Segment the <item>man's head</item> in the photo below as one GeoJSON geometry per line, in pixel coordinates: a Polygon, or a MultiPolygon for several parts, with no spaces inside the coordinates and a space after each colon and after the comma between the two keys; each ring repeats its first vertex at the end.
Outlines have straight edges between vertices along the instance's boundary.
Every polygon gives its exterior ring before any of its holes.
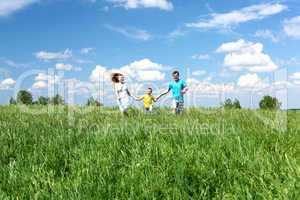
{"type": "Polygon", "coordinates": [[[178,81],[179,79],[179,74],[180,76],[179,71],[175,70],[177,71],[173,71],[172,74],[172,76],[175,81],[178,81]]]}
{"type": "Polygon", "coordinates": [[[148,88],[147,90],[147,94],[150,95],[152,94],[152,88],[148,88]]]}

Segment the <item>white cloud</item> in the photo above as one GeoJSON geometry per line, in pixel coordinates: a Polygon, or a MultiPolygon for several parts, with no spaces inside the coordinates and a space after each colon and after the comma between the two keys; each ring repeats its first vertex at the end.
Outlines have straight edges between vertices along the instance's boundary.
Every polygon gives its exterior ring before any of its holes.
{"type": "Polygon", "coordinates": [[[206,54],[196,54],[192,56],[193,59],[198,60],[206,60],[210,59],[210,55],[206,54]]]}
{"type": "Polygon", "coordinates": [[[234,86],[235,85],[231,83],[225,84],[220,83],[220,84],[215,83],[211,83],[210,80],[205,80],[203,81],[192,78],[187,79],[187,81],[190,93],[196,95],[217,95],[221,93],[224,93],[233,92],[235,88],[234,86]]]}
{"type": "Polygon", "coordinates": [[[168,0],[106,0],[110,2],[111,2],[116,6],[120,6],[126,8],[124,9],[129,9],[146,8],[159,8],[159,9],[168,11],[173,10],[173,4],[168,0]]]}
{"type": "Polygon", "coordinates": [[[140,81],[154,81],[163,80],[165,76],[166,75],[160,71],[164,68],[163,67],[161,64],[155,63],[150,60],[146,58],[146,59],[141,60],[132,62],[128,65],[122,67],[120,70],[129,76],[133,78],[135,78],[140,81]]]}
{"type": "Polygon", "coordinates": [[[252,74],[248,73],[248,74],[243,75],[239,77],[237,84],[239,87],[244,88],[253,88],[263,85],[263,81],[259,78],[257,74],[252,74]]]}
{"type": "Polygon", "coordinates": [[[108,68],[100,65],[97,65],[93,71],[91,73],[90,78],[89,76],[90,81],[96,83],[109,81],[110,79],[110,74],[111,74],[110,70],[106,69],[108,68]]]}
{"type": "Polygon", "coordinates": [[[44,81],[48,83],[49,84],[56,84],[60,82],[61,78],[59,76],[55,75],[50,75],[43,73],[37,73],[39,74],[35,77],[35,81],[44,81]]]}
{"type": "Polygon", "coordinates": [[[81,54],[88,54],[94,51],[96,49],[94,48],[89,47],[85,48],[82,48],[80,51],[81,54]]]}
{"type": "Polygon", "coordinates": [[[260,30],[256,31],[255,35],[253,36],[267,39],[271,39],[273,43],[274,42],[275,43],[279,41],[279,38],[276,36],[275,35],[272,31],[268,30],[260,30]]]}
{"type": "Polygon", "coordinates": [[[3,16],[7,16],[30,5],[31,4],[38,2],[40,0],[1,0],[0,3],[0,17],[3,16]]]}
{"type": "Polygon", "coordinates": [[[290,77],[290,78],[294,84],[299,85],[300,85],[300,72],[297,72],[293,73],[290,77]]]}
{"type": "Polygon", "coordinates": [[[290,77],[290,78],[296,80],[294,79],[299,79],[300,81],[300,72],[297,72],[293,73],[290,77]]]}
{"type": "Polygon", "coordinates": [[[260,4],[247,7],[243,8],[239,10],[235,10],[227,13],[215,13],[211,14],[211,18],[206,20],[202,20],[197,22],[191,23],[186,24],[187,27],[198,28],[208,29],[213,28],[229,28],[235,25],[236,25],[250,21],[264,19],[264,18],[281,12],[287,9],[287,6],[277,3],[273,4],[260,4]]]}
{"type": "Polygon", "coordinates": [[[286,35],[291,37],[293,38],[300,39],[300,16],[298,16],[293,18],[292,18],[284,21],[284,31],[286,35]]]}
{"type": "Polygon", "coordinates": [[[110,81],[110,77],[111,73],[115,72],[119,72],[124,74],[125,75],[127,79],[129,79],[137,81],[156,81],[163,80],[165,77],[165,73],[162,72],[163,68],[162,64],[155,63],[148,59],[142,59],[144,60],[135,61],[131,63],[120,68],[110,69],[106,67],[99,65],[97,65],[95,69],[92,72],[90,76],[90,81],[95,83],[102,82],[110,81]]]}
{"type": "Polygon", "coordinates": [[[0,90],[6,90],[11,88],[15,85],[16,81],[11,78],[6,78],[8,79],[5,79],[1,81],[0,82],[0,90]]]}
{"type": "Polygon", "coordinates": [[[278,67],[272,60],[269,55],[263,53],[263,45],[260,43],[256,43],[248,42],[241,39],[235,42],[231,42],[222,44],[216,51],[219,53],[227,53],[224,59],[224,66],[228,67],[232,70],[236,71],[240,71],[244,69],[253,72],[268,72],[276,70],[278,67]]]}
{"type": "Polygon", "coordinates": [[[133,28],[125,28],[117,27],[109,25],[105,25],[105,27],[112,31],[119,33],[129,38],[140,40],[147,41],[151,39],[152,37],[152,35],[146,31],[141,29],[133,28]]]}
{"type": "Polygon", "coordinates": [[[55,60],[63,60],[71,58],[73,55],[71,50],[69,49],[64,50],[66,51],[56,52],[50,52],[42,51],[35,53],[35,55],[38,59],[46,61],[55,60]]]}
{"type": "Polygon", "coordinates": [[[44,89],[48,87],[48,84],[44,81],[39,81],[35,82],[32,86],[33,89],[44,89]]]}
{"type": "Polygon", "coordinates": [[[199,70],[192,72],[192,75],[197,76],[202,76],[206,74],[207,72],[204,70],[199,70]]]}
{"type": "Polygon", "coordinates": [[[75,67],[72,65],[70,64],[58,63],[56,64],[56,68],[57,70],[70,71],[80,71],[83,70],[79,67],[75,67]]]}

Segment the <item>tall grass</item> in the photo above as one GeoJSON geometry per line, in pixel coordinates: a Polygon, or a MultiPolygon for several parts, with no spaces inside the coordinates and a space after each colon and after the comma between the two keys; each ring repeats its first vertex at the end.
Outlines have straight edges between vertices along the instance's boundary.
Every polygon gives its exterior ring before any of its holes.
{"type": "Polygon", "coordinates": [[[299,162],[300,148],[300,112],[292,111],[288,113],[287,129],[283,131],[265,123],[258,116],[273,119],[277,113],[246,110],[191,109],[181,116],[170,115],[167,109],[158,110],[152,115],[145,115],[140,111],[131,109],[129,117],[122,117],[117,111],[104,108],[96,108],[85,114],[78,112],[69,114],[67,108],[53,107],[52,112],[36,115],[22,112],[18,107],[0,107],[0,199],[255,199],[299,199],[300,175],[299,162]]]}

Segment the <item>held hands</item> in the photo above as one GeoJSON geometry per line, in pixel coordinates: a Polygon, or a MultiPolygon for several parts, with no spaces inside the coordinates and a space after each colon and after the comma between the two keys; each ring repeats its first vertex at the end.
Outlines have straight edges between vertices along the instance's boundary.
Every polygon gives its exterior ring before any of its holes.
{"type": "Polygon", "coordinates": [[[131,96],[135,99],[133,100],[140,101],[143,99],[141,97],[131,96]]]}

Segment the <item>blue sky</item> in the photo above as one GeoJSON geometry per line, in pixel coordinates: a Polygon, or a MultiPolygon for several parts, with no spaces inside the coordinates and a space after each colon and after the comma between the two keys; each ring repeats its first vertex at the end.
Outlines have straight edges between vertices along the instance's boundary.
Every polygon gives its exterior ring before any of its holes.
{"type": "MultiPolygon", "coordinates": [[[[126,76],[128,84],[134,94],[141,95],[146,87],[153,86],[155,95],[165,90],[171,78],[170,73],[175,69],[181,70],[182,78],[187,80],[190,89],[187,99],[188,104],[199,106],[217,106],[226,98],[239,98],[244,107],[256,107],[261,96],[268,94],[276,96],[289,108],[300,107],[298,99],[300,92],[300,3],[295,0],[269,1],[247,0],[225,1],[195,0],[184,1],[178,0],[9,0],[0,0],[0,103],[4,104],[20,89],[29,90],[36,99],[39,95],[50,96],[59,92],[70,103],[83,104],[89,96],[94,96],[109,106],[115,104],[109,76],[112,71],[122,71],[126,76]]],[[[160,104],[168,103],[169,98],[165,98],[160,104]]]]}

